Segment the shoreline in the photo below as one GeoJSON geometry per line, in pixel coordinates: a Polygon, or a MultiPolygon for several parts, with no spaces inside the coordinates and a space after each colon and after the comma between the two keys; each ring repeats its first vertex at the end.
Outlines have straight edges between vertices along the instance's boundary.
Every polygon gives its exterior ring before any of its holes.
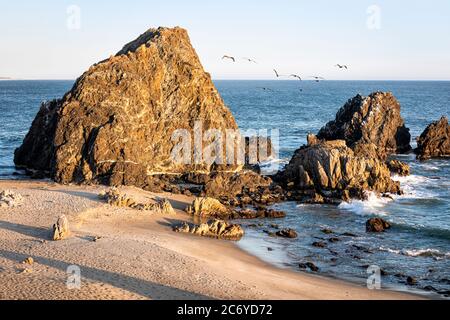
{"type": "Polygon", "coordinates": [[[176,216],[162,216],[136,210],[112,207],[99,201],[96,196],[106,186],[68,186],[45,181],[13,180],[0,180],[0,190],[10,189],[25,196],[23,206],[0,210],[0,273],[0,299],[212,299],[423,299],[427,297],[409,293],[382,290],[372,291],[350,282],[320,275],[315,275],[278,268],[249,253],[232,242],[176,233],[171,230],[173,224],[191,219],[181,211],[193,198],[180,195],[166,194],[155,194],[131,187],[124,187],[125,193],[148,200],[156,196],[167,197],[177,211],[176,216]],[[49,239],[51,226],[61,213],[68,216],[73,235],[69,239],[55,242],[49,239]],[[67,276],[66,267],[73,264],[81,266],[82,290],[68,290],[65,285],[67,276]],[[29,257],[33,257],[35,263],[28,267],[20,262],[29,257]],[[97,242],[92,241],[94,236],[101,236],[97,242]]]}

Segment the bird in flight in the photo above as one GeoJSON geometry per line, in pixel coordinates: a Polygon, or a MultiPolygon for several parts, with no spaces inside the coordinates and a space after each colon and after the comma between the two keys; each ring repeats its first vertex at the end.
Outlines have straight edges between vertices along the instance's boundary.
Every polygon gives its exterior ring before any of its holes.
{"type": "Polygon", "coordinates": [[[325,78],[318,76],[311,76],[309,77],[314,78],[316,82],[319,82],[321,80],[325,80],[325,78]]]}
{"type": "Polygon", "coordinates": [[[235,57],[230,56],[226,55],[225,54],[222,58],[222,60],[225,59],[229,59],[233,61],[233,62],[237,62],[236,61],[235,57]]]}
{"type": "Polygon", "coordinates": [[[346,65],[336,64],[335,66],[339,68],[340,69],[345,69],[343,68],[348,69],[348,66],[346,65]]]}
{"type": "Polygon", "coordinates": [[[242,58],[242,59],[247,61],[250,62],[257,64],[257,63],[254,59],[245,57],[242,58]]]}
{"type": "Polygon", "coordinates": [[[274,72],[277,78],[279,78],[281,76],[276,69],[273,69],[274,72]]]}
{"type": "Polygon", "coordinates": [[[290,77],[293,77],[299,79],[301,82],[302,80],[302,78],[298,75],[294,74],[291,74],[290,77]]]}

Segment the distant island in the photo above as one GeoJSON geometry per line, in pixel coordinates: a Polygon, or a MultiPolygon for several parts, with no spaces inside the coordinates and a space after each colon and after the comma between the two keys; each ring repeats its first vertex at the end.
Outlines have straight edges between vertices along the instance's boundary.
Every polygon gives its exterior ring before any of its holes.
{"type": "Polygon", "coordinates": [[[9,77],[0,77],[0,80],[11,80],[11,78],[9,77]]]}

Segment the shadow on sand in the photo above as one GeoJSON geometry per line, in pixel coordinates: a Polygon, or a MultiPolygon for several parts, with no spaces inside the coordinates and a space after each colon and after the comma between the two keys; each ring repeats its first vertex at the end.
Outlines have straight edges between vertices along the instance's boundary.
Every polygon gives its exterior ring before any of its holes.
{"type": "MultiPolygon", "coordinates": [[[[81,265],[77,265],[81,268],[81,274],[82,278],[109,284],[117,288],[132,292],[148,298],[157,300],[168,299],[180,300],[184,299],[207,300],[212,299],[207,296],[163,285],[126,275],[81,265]]],[[[68,267],[72,265],[72,263],[57,260],[38,256],[31,256],[34,259],[36,263],[45,265],[66,272],[68,267]]],[[[29,257],[31,255],[26,255],[19,253],[3,250],[0,249],[0,255],[8,259],[19,263],[29,257]]]]}

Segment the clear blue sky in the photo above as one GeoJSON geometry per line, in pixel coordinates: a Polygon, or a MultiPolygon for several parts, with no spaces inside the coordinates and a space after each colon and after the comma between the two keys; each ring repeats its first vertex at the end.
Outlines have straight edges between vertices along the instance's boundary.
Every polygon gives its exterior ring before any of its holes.
{"type": "Polygon", "coordinates": [[[34,79],[75,79],[92,64],[115,53],[126,43],[135,38],[150,27],[165,26],[180,26],[188,29],[192,41],[206,69],[216,79],[272,79],[272,67],[277,67],[283,73],[298,73],[304,76],[320,75],[330,79],[427,79],[450,79],[450,0],[421,1],[391,0],[348,0],[336,1],[270,0],[183,1],[179,0],[157,1],[58,0],[22,1],[0,0],[0,76],[34,79]],[[67,7],[75,4],[81,9],[79,30],[67,29],[67,7]],[[223,54],[254,57],[260,64],[243,63],[234,64],[220,60],[223,54]],[[343,71],[333,67],[337,63],[350,64],[350,71],[343,71]],[[377,5],[380,14],[374,17],[374,11],[366,12],[371,5],[377,5]],[[372,29],[367,26],[368,19],[371,23],[372,29]]]}

